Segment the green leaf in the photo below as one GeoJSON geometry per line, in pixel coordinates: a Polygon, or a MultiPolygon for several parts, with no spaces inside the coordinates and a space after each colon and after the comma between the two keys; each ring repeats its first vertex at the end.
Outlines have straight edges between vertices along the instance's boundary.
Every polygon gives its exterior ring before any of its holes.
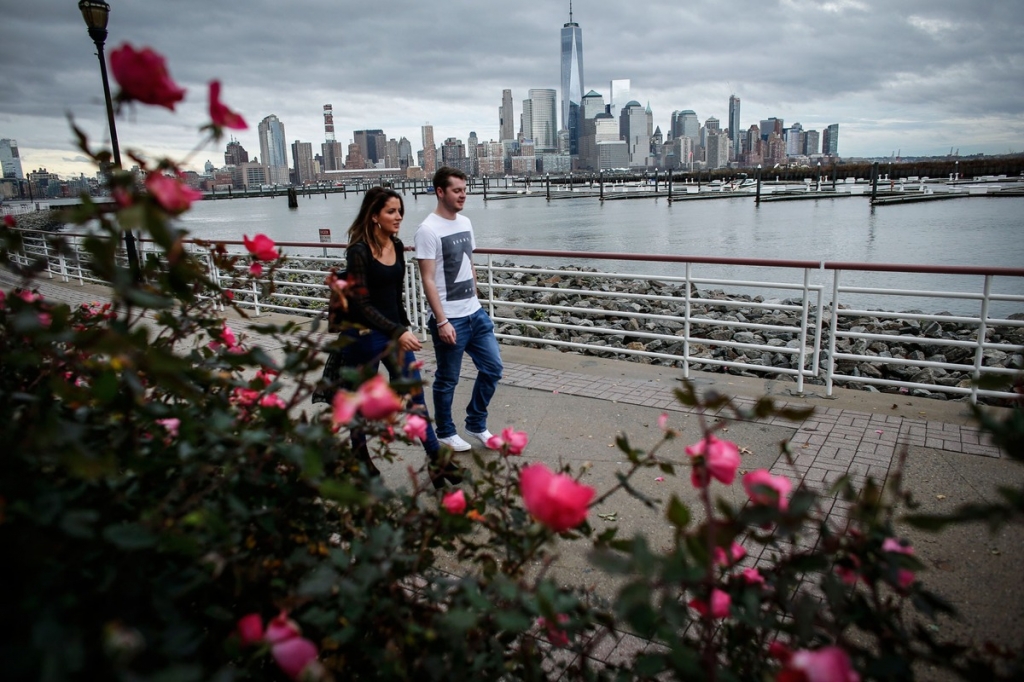
{"type": "Polygon", "coordinates": [[[360,490],[347,480],[343,481],[333,480],[328,480],[320,484],[320,494],[325,498],[343,505],[355,505],[360,506],[366,503],[367,497],[366,493],[360,490]]]}
{"type": "Polygon", "coordinates": [[[102,534],[105,539],[124,550],[133,550],[149,548],[156,544],[157,539],[150,531],[140,524],[134,523],[124,523],[107,526],[102,534]]]}
{"type": "Polygon", "coordinates": [[[691,521],[691,513],[687,506],[674,494],[671,497],[666,513],[667,518],[672,525],[679,530],[685,529],[691,521]]]}
{"type": "Polygon", "coordinates": [[[118,379],[116,373],[111,370],[106,370],[99,375],[95,380],[93,384],[93,393],[98,400],[105,403],[110,403],[116,398],[118,390],[118,379]]]}
{"type": "Polygon", "coordinates": [[[62,516],[60,524],[61,529],[69,535],[84,539],[91,539],[94,535],[93,525],[99,518],[99,514],[96,510],[80,509],[70,510],[62,516]]]}
{"type": "Polygon", "coordinates": [[[300,583],[297,589],[297,593],[301,596],[315,598],[329,597],[338,579],[338,575],[330,564],[322,564],[300,583]]]}

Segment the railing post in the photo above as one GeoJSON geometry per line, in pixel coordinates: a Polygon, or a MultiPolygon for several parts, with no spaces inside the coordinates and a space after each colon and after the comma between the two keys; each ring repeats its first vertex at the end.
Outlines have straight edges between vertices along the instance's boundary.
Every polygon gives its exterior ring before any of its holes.
{"type": "Polygon", "coordinates": [[[50,257],[49,248],[45,236],[42,240],[44,255],[47,265],[46,270],[48,275],[51,280],[54,278],[52,266],[50,261],[50,257]]]}
{"type": "Polygon", "coordinates": [[[835,360],[836,338],[839,306],[838,297],[839,282],[841,270],[836,269],[833,274],[833,286],[831,306],[830,336],[828,346],[828,370],[826,374],[826,395],[831,397],[833,390],[833,375],[835,371],[835,360]]]}
{"type": "Polygon", "coordinates": [[[807,329],[809,306],[809,269],[804,267],[804,273],[801,317],[800,332],[800,348],[798,354],[798,360],[799,364],[797,378],[797,393],[803,395],[804,374],[805,370],[806,354],[807,329]]]}
{"type": "Polygon", "coordinates": [[[687,262],[685,265],[685,308],[684,327],[683,350],[683,358],[684,362],[683,369],[683,378],[689,378],[689,344],[691,332],[691,263],[687,262]]]}
{"type": "Polygon", "coordinates": [[[494,288],[493,265],[493,254],[488,254],[487,259],[488,285],[488,301],[489,305],[488,309],[490,317],[494,317],[495,313],[494,298],[494,288]]]}
{"type": "Polygon", "coordinates": [[[252,286],[253,301],[254,313],[257,318],[261,315],[259,304],[259,296],[258,287],[254,281],[251,286],[252,286]]]}
{"type": "Polygon", "coordinates": [[[81,237],[76,236],[75,239],[76,267],[80,286],[84,286],[84,279],[82,275],[82,265],[80,256],[81,248],[81,237]]]}
{"type": "Polygon", "coordinates": [[[816,377],[820,375],[820,353],[822,337],[822,299],[823,295],[822,288],[817,288],[817,313],[815,316],[815,329],[814,350],[812,362],[814,370],[812,376],[816,377]]]}
{"type": "Polygon", "coordinates": [[[978,396],[978,389],[977,382],[981,376],[981,371],[984,355],[984,349],[987,332],[987,324],[988,312],[991,290],[991,275],[986,275],[985,277],[981,311],[977,337],[978,345],[975,353],[974,368],[974,380],[971,391],[971,403],[976,405],[978,396]]]}

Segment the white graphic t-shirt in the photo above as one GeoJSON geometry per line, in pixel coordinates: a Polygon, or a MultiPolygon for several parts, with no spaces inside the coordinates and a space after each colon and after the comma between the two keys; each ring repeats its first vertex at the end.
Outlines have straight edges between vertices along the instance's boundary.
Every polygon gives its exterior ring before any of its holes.
{"type": "Polygon", "coordinates": [[[419,226],[414,236],[415,254],[418,260],[435,260],[435,282],[446,318],[459,318],[468,316],[480,309],[481,305],[476,295],[473,274],[472,254],[475,244],[471,221],[463,215],[456,215],[455,220],[448,220],[434,213],[430,213],[419,226]]]}

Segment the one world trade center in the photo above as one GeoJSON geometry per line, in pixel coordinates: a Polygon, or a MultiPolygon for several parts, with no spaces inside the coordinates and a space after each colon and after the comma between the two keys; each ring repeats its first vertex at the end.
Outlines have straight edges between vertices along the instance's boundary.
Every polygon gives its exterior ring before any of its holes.
{"type": "Polygon", "coordinates": [[[579,25],[572,20],[572,5],[570,0],[569,11],[569,22],[563,25],[561,32],[561,106],[562,128],[569,131],[570,155],[578,155],[580,125],[579,119],[583,88],[583,80],[582,33],[579,25]]]}

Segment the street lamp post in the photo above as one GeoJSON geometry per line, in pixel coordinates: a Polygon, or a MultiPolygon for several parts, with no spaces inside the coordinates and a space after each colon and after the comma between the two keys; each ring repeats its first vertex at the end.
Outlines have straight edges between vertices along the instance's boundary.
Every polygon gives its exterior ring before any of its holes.
{"type": "MultiPolygon", "coordinates": [[[[114,115],[104,55],[104,44],[107,37],[107,32],[106,28],[110,10],[108,3],[102,0],[80,0],[78,5],[87,26],[89,34],[96,46],[99,60],[115,169],[122,169],[114,115]]],[[[138,255],[136,249],[135,239],[130,230],[124,230],[125,246],[130,268],[134,276],[138,279],[140,270],[138,255]]]]}

